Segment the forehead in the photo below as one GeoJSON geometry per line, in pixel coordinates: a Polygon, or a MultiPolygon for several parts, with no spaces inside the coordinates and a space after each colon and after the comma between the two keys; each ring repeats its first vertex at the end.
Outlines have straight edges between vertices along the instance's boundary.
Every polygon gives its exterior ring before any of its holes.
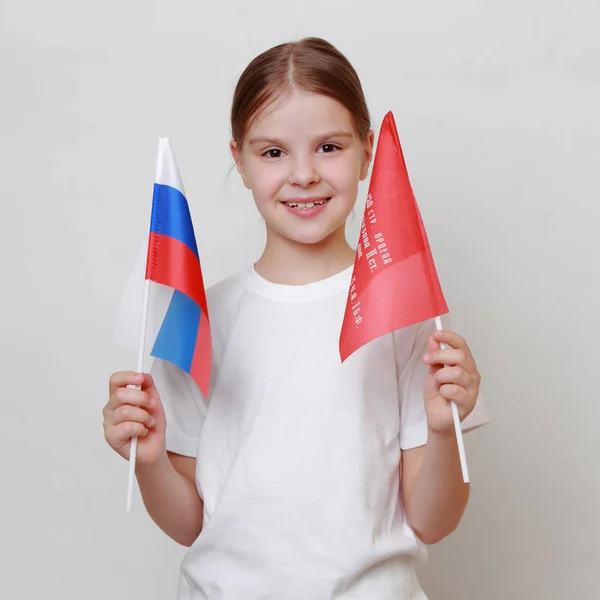
{"type": "Polygon", "coordinates": [[[248,130],[247,138],[268,136],[279,137],[302,137],[319,135],[334,131],[347,131],[351,133],[355,133],[354,121],[351,114],[346,107],[336,100],[327,96],[295,89],[276,96],[254,120],[248,130]]]}

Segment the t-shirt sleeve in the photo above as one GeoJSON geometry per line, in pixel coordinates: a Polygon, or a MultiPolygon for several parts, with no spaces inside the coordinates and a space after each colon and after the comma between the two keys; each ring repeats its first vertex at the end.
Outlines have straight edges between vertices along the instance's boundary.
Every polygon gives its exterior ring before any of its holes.
{"type": "MultiPolygon", "coordinates": [[[[398,379],[400,419],[400,446],[402,450],[406,450],[424,445],[427,441],[427,424],[423,391],[425,380],[429,371],[429,366],[423,363],[422,358],[427,350],[429,336],[435,331],[435,320],[427,320],[417,325],[394,333],[394,338],[398,379]],[[408,334],[412,328],[413,335],[408,334]]],[[[461,424],[461,428],[465,433],[488,423],[490,419],[484,400],[480,393],[474,409],[461,424]]]]}
{"type": "Polygon", "coordinates": [[[151,373],[154,379],[165,411],[167,424],[166,435],[166,446],[169,451],[189,457],[197,457],[200,436],[206,415],[207,405],[200,390],[189,375],[171,363],[160,359],[154,359],[151,369],[151,373]]]}

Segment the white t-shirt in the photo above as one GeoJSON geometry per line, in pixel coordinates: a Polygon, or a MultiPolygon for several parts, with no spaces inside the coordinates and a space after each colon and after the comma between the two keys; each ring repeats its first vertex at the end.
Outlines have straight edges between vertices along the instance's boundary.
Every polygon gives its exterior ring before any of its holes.
{"type": "MultiPolygon", "coordinates": [[[[401,450],[425,445],[427,433],[422,387],[428,368],[421,361],[434,322],[411,326],[372,341],[341,364],[338,345],[352,268],[320,281],[303,286],[273,285],[251,268],[212,287],[207,292],[213,344],[213,368],[210,397],[206,403],[194,382],[184,372],[158,359],[152,369],[167,415],[167,449],[197,459],[197,486],[204,503],[204,528],[182,563],[178,600],[328,600],[425,600],[415,574],[415,566],[426,558],[426,550],[406,521],[400,494],[401,450]]],[[[466,430],[489,420],[481,403],[463,424],[466,430]]]]}

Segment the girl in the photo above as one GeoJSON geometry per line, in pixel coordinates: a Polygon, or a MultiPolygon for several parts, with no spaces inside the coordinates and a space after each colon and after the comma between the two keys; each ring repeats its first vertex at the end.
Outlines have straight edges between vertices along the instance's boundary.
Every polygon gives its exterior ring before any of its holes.
{"type": "Polygon", "coordinates": [[[337,348],[355,254],[345,237],[345,223],[355,204],[359,182],[367,177],[375,138],[359,78],[344,56],[324,40],[311,38],[276,46],[254,59],[237,82],[231,113],[231,151],[238,170],[266,224],[267,242],[261,258],[247,269],[207,291],[214,349],[214,365],[210,398],[204,399],[191,378],[170,364],[156,359],[151,374],[115,373],[110,380],[110,397],[103,413],[106,441],[126,459],[131,436],[139,436],[136,474],[146,508],[155,522],[175,541],[191,547],[182,565],[178,598],[222,600],[426,599],[415,576],[415,566],[425,558],[425,545],[439,541],[458,527],[470,490],[462,480],[449,401],[454,399],[468,430],[485,420],[475,407],[481,377],[466,342],[453,331],[436,332],[430,321],[376,339],[341,364],[337,348]],[[141,384],[141,391],[126,387],[141,384]]]}

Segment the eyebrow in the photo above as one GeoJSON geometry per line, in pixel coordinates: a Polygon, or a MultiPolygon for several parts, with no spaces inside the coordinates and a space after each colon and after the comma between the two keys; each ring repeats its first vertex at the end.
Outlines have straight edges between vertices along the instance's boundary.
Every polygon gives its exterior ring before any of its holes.
{"type": "MultiPolygon", "coordinates": [[[[275,138],[265,137],[259,137],[255,138],[251,138],[248,143],[249,145],[260,144],[266,144],[279,146],[284,145],[283,141],[279,140],[275,138]]],[[[348,131],[342,130],[334,131],[324,135],[316,136],[316,139],[322,140],[341,137],[345,138],[349,138],[353,137],[353,133],[348,131]]]]}

